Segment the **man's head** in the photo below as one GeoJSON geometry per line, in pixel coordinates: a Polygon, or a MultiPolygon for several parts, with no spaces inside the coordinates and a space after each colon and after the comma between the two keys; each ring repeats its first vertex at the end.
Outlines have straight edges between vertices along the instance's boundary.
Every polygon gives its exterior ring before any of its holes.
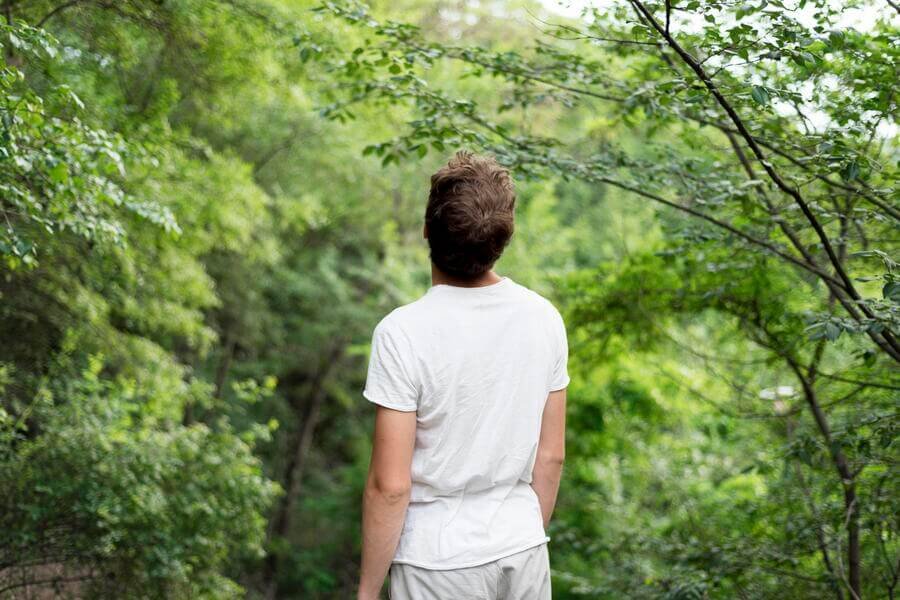
{"type": "Polygon", "coordinates": [[[475,155],[463,149],[433,176],[425,218],[425,224],[432,262],[447,275],[461,279],[473,279],[491,269],[504,250],[514,232],[514,210],[516,197],[513,184],[508,171],[496,162],[493,157],[475,155]]]}

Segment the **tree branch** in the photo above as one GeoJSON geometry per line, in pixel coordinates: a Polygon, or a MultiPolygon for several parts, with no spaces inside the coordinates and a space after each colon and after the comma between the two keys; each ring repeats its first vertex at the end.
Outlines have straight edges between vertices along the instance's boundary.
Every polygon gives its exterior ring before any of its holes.
{"type": "MultiPolygon", "coordinates": [[[[853,301],[858,303],[859,308],[867,317],[875,319],[874,315],[862,300],[836,253],[826,232],[798,190],[785,182],[747,129],[743,121],[702,67],[658,22],[640,0],[628,0],[646,18],[657,32],[664,37],[667,43],[696,74],[726,113],[770,178],[780,190],[792,198],[814,230],[821,243],[838,278],[843,282],[842,286],[853,301]]],[[[882,334],[886,342],[895,352],[889,355],[899,362],[900,346],[891,334],[886,331],[882,334]]]]}
{"type": "MultiPolygon", "coordinates": [[[[578,171],[576,166],[575,175],[582,179],[595,181],[611,185],[704,220],[733,234],[750,243],[764,248],[783,259],[837,286],[843,285],[827,273],[823,271],[814,264],[809,264],[783,251],[772,244],[744,232],[729,223],[687,206],[680,204],[621,181],[608,177],[595,175],[589,172],[578,171]]],[[[530,149],[527,145],[523,145],[520,141],[498,130],[489,123],[474,115],[467,115],[470,119],[502,138],[522,149],[530,149]]],[[[572,171],[571,167],[562,163],[557,165],[560,169],[572,171]]]]}
{"type": "MultiPolygon", "coordinates": [[[[800,241],[799,237],[787,221],[779,216],[778,211],[769,198],[765,190],[757,188],[758,193],[766,206],[768,213],[802,256],[808,264],[821,268],[806,246],[800,241]]],[[[855,320],[861,323],[862,319],[855,304],[845,297],[845,291],[842,285],[833,279],[823,280],[833,296],[855,320]]],[[[725,134],[750,180],[756,180],[756,174],[750,162],[743,151],[733,133],[726,131],[725,134]]],[[[873,342],[888,353],[893,354],[886,341],[879,333],[867,330],[867,334],[873,342]]]]}
{"type": "Polygon", "coordinates": [[[39,28],[43,28],[47,21],[59,13],[71,7],[89,0],[70,0],[68,1],[56,6],[37,22],[36,27],[39,28]]]}
{"type": "MultiPolygon", "coordinates": [[[[532,72],[521,69],[512,69],[504,68],[496,64],[477,59],[455,47],[444,48],[445,54],[448,58],[478,65],[495,72],[502,73],[567,91],[576,94],[623,104],[628,98],[599,93],[589,89],[564,84],[547,79],[532,72]]],[[[900,211],[859,187],[853,187],[834,180],[816,171],[810,166],[773,143],[758,136],[752,136],[756,143],[787,160],[796,166],[811,174],[817,179],[830,186],[857,194],[895,219],[900,221],[900,211]]],[[[709,120],[699,116],[672,111],[679,117],[719,129],[724,133],[729,132],[740,135],[739,130],[729,127],[725,124],[709,120]]],[[[407,43],[408,47],[423,53],[428,49],[413,43],[407,43]]],[[[674,69],[673,64],[667,55],[662,54],[662,58],[674,69]]],[[[661,44],[647,42],[641,44],[657,47],[661,44]]],[[[585,35],[586,39],[593,36],[585,35]]]]}

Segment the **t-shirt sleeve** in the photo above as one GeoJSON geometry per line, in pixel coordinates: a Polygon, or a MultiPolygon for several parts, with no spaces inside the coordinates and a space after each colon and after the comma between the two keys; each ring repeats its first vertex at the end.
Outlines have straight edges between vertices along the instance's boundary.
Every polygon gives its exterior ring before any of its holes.
{"type": "Polygon", "coordinates": [[[365,387],[362,393],[367,400],[385,407],[402,411],[416,411],[419,394],[412,367],[414,356],[402,333],[391,328],[387,322],[383,320],[376,327],[373,334],[365,387]]]}
{"type": "Polygon", "coordinates": [[[567,369],[568,355],[568,348],[567,335],[563,318],[557,309],[554,306],[551,311],[551,316],[553,336],[554,351],[554,361],[552,369],[549,391],[553,391],[560,390],[567,387],[570,381],[567,369]]]}

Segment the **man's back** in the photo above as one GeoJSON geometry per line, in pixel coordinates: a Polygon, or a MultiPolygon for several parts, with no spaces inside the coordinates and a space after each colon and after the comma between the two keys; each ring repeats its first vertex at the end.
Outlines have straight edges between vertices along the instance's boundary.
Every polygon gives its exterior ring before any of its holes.
{"type": "Polygon", "coordinates": [[[563,321],[555,307],[544,298],[507,277],[494,284],[474,288],[437,284],[418,300],[394,310],[376,326],[364,397],[371,401],[396,410],[417,411],[415,443],[411,468],[412,488],[406,518],[394,561],[433,569],[457,569],[486,563],[547,541],[538,498],[530,484],[541,430],[541,416],[550,391],[565,388],[569,381],[566,366],[567,346],[563,321]]]}
{"type": "Polygon", "coordinates": [[[464,597],[498,600],[549,600],[552,595],[546,528],[555,506],[565,453],[566,368],[567,346],[563,318],[548,300],[492,270],[514,234],[515,187],[507,169],[492,158],[461,150],[431,177],[423,227],[431,261],[432,287],[419,300],[395,309],[375,327],[364,396],[376,404],[371,461],[363,494],[362,547],[358,600],[378,599],[385,575],[390,575],[392,600],[457,600],[464,597]]]}

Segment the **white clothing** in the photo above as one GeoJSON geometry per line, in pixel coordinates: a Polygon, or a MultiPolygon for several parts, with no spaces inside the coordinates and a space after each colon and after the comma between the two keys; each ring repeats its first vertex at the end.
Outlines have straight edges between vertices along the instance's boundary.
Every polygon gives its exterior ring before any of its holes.
{"type": "Polygon", "coordinates": [[[544,529],[538,498],[530,484],[538,446],[542,415],[549,392],[568,386],[566,330],[560,313],[549,300],[508,278],[486,286],[468,288],[443,284],[433,285],[420,299],[394,309],[378,323],[373,333],[364,398],[394,410],[417,412],[417,432],[411,468],[412,488],[405,523],[393,562],[431,569],[459,569],[488,563],[549,541],[544,529]]]}
{"type": "Polygon", "coordinates": [[[389,600],[552,600],[552,587],[548,548],[545,543],[485,564],[462,569],[440,570],[425,569],[408,564],[394,563],[390,568],[389,600]]]}

